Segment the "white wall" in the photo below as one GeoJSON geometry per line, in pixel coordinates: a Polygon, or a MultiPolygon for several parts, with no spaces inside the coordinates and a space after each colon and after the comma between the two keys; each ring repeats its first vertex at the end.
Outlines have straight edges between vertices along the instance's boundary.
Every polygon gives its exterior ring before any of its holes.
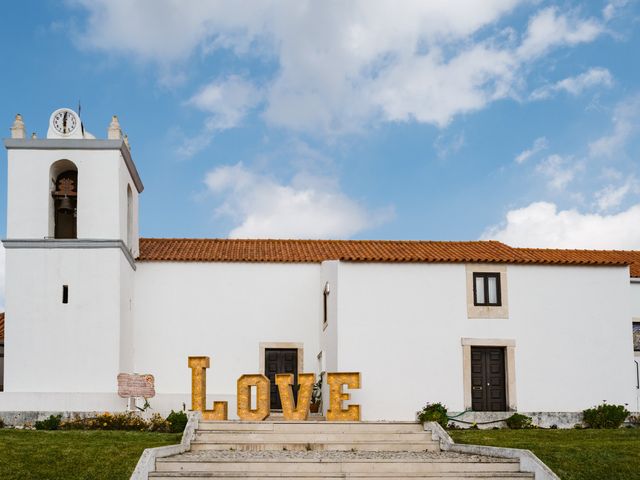
{"type": "Polygon", "coordinates": [[[464,405],[461,337],[515,339],[517,399],[519,411],[578,411],[601,402],[630,403],[634,396],[629,379],[632,374],[632,353],[628,338],[628,269],[615,267],[508,266],[509,319],[468,319],[466,309],[465,266],[453,264],[369,264],[341,263],[339,270],[340,294],[338,308],[338,370],[362,372],[362,390],[353,392],[353,402],[362,404],[363,419],[414,419],[415,412],[427,402],[442,401],[453,411],[461,411],[464,405]]]}
{"type": "Polygon", "coordinates": [[[304,344],[304,371],[317,373],[317,355],[320,349],[317,331],[322,298],[320,264],[213,263],[140,262],[136,273],[134,310],[135,368],[136,373],[150,373],[155,375],[157,398],[150,400],[152,405],[167,408],[180,408],[183,400],[190,408],[191,372],[187,365],[188,356],[204,355],[211,358],[207,384],[210,399],[229,400],[229,415],[235,416],[236,379],[243,373],[260,373],[259,342],[299,342],[304,344]],[[176,404],[167,406],[168,399],[176,404]]]}
{"type": "Polygon", "coordinates": [[[139,194],[132,180],[128,169],[120,153],[119,169],[119,193],[118,197],[119,207],[119,227],[120,237],[130,250],[134,258],[139,257],[139,194]],[[129,246],[128,237],[128,211],[127,188],[130,187],[132,194],[132,238],[133,242],[129,246]]]}
{"type": "Polygon", "coordinates": [[[321,264],[321,280],[320,289],[321,295],[324,290],[326,284],[329,283],[330,292],[327,298],[327,322],[325,326],[322,314],[318,324],[320,339],[320,347],[323,352],[325,371],[332,372],[337,371],[338,319],[337,313],[339,292],[338,273],[340,262],[336,261],[326,261],[321,264]]]}
{"type": "MultiPolygon", "coordinates": [[[[49,223],[51,188],[50,169],[52,164],[59,160],[66,159],[74,163],[78,170],[78,222],[77,226],[78,238],[105,239],[121,239],[126,242],[126,182],[132,182],[119,150],[17,150],[13,149],[8,151],[8,177],[7,238],[20,239],[40,239],[50,236],[49,223]]],[[[133,189],[136,216],[137,218],[137,190],[133,189]]]]}
{"type": "Polygon", "coordinates": [[[631,314],[632,318],[636,318],[640,320],[640,282],[638,278],[633,280],[637,280],[630,284],[631,309],[631,314]]]}
{"type": "MultiPolygon", "coordinates": [[[[640,322],[640,283],[639,279],[634,279],[635,281],[631,283],[630,294],[631,292],[631,314],[633,322],[640,322]]],[[[636,398],[634,406],[635,411],[640,411],[640,388],[638,388],[638,378],[640,375],[640,352],[636,351],[633,356],[635,356],[633,365],[634,373],[632,382],[635,387],[636,394],[636,398]]]]}
{"type": "Polygon", "coordinates": [[[619,404],[632,403],[633,393],[631,380],[633,373],[632,349],[629,333],[628,299],[629,269],[622,267],[586,267],[512,266],[510,270],[511,319],[518,324],[518,344],[516,350],[516,360],[519,406],[523,411],[579,411],[604,401],[619,404]]]}
{"type": "Polygon", "coordinates": [[[120,330],[120,258],[123,253],[118,249],[6,249],[6,293],[5,392],[117,392],[116,376],[119,372],[120,330]],[[69,304],[62,304],[62,285],[69,285],[69,304]]]}

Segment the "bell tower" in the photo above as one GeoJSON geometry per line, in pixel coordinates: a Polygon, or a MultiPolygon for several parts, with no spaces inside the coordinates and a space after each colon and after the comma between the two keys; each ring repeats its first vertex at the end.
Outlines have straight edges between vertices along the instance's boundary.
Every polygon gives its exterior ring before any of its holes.
{"type": "Polygon", "coordinates": [[[3,241],[6,251],[6,300],[5,392],[75,392],[79,395],[91,394],[97,410],[118,407],[116,378],[118,373],[132,371],[132,291],[138,253],[138,197],[143,188],[126,139],[115,116],[108,127],[106,139],[97,139],[86,131],[79,115],[69,108],[61,108],[51,113],[46,139],[27,138],[23,118],[17,115],[5,145],[8,152],[7,219],[7,238],[3,241]]]}

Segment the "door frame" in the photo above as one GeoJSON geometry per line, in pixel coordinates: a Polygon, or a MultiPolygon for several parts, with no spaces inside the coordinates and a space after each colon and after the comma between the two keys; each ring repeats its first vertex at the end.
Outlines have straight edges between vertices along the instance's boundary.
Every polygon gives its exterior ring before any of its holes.
{"type": "Polygon", "coordinates": [[[463,380],[464,402],[464,410],[472,410],[471,371],[471,347],[500,347],[505,349],[505,386],[506,404],[509,411],[517,411],[516,383],[515,368],[515,352],[516,342],[512,339],[493,339],[461,338],[463,361],[463,380]]]}
{"type": "Polygon", "coordinates": [[[304,373],[303,363],[304,357],[304,352],[303,343],[299,342],[259,342],[259,371],[265,376],[265,365],[266,349],[297,349],[297,360],[298,374],[304,373]]]}

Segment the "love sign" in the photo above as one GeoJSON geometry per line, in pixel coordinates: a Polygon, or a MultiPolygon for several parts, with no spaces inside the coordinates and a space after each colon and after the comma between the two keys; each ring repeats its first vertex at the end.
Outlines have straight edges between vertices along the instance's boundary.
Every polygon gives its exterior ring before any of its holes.
{"type": "MultiPolygon", "coordinates": [[[[243,421],[263,421],[270,416],[270,379],[262,374],[244,374],[237,379],[237,415],[243,421]],[[257,401],[255,410],[251,408],[251,388],[255,388],[257,401]]],[[[307,420],[315,377],[314,373],[300,373],[298,377],[299,388],[297,397],[294,402],[293,386],[294,374],[277,374],[275,380],[281,400],[284,420],[307,420]]],[[[331,372],[326,374],[330,393],[329,409],[327,413],[327,421],[360,421],[360,405],[350,405],[345,408],[342,403],[350,399],[350,395],[343,390],[345,386],[351,389],[360,389],[360,372],[331,372]]],[[[188,365],[192,372],[192,410],[202,412],[204,420],[228,420],[228,405],[226,401],[215,401],[211,410],[206,410],[206,369],[210,367],[210,358],[205,356],[188,357],[188,365]]]]}

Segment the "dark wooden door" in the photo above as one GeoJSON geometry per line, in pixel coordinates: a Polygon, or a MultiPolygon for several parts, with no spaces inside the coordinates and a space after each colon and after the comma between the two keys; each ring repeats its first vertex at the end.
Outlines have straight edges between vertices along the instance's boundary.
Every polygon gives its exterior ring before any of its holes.
{"type": "Polygon", "coordinates": [[[265,349],[265,374],[270,380],[270,394],[271,410],[281,410],[282,408],[278,388],[275,382],[275,375],[282,373],[292,373],[294,376],[294,386],[293,390],[295,396],[297,393],[297,385],[298,365],[297,363],[298,353],[297,349],[265,349]]]}
{"type": "Polygon", "coordinates": [[[471,347],[471,366],[472,410],[477,411],[506,411],[506,389],[504,348],[494,347],[471,347]]]}

